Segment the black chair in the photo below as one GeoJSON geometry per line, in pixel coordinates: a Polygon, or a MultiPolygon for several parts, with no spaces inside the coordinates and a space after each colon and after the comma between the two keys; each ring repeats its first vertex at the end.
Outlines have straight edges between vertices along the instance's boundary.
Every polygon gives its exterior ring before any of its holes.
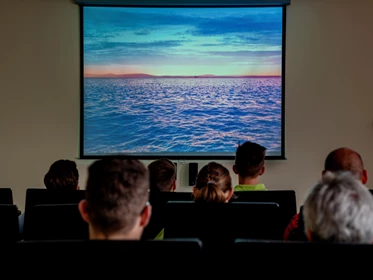
{"type": "MultiPolygon", "coordinates": [[[[344,278],[348,275],[353,275],[353,277],[368,275],[371,267],[371,260],[368,256],[373,255],[373,245],[369,244],[325,243],[321,243],[294,241],[292,242],[237,239],[234,245],[232,255],[237,256],[245,256],[245,263],[251,263],[250,270],[250,274],[256,275],[260,274],[262,278],[276,277],[277,279],[286,278],[299,279],[303,273],[308,278],[313,277],[322,278],[326,278],[330,277],[334,279],[339,276],[344,278]]],[[[247,266],[236,265],[232,271],[236,274],[231,277],[244,275],[241,273],[247,273],[247,266]]]]}
{"type": "Polygon", "coordinates": [[[25,241],[17,243],[14,250],[16,257],[15,261],[22,272],[26,269],[27,278],[50,278],[54,275],[60,278],[68,276],[84,276],[84,278],[93,276],[93,279],[105,274],[105,278],[117,278],[119,274],[126,278],[130,278],[135,275],[149,275],[163,279],[168,276],[173,279],[183,271],[183,276],[189,272],[189,275],[195,274],[195,270],[188,268],[187,263],[192,263],[201,264],[202,254],[202,244],[199,240],[191,239],[180,239],[176,240],[142,241],[115,240],[75,241],[25,241]],[[40,256],[38,259],[34,256],[40,256]]]}
{"type": "Polygon", "coordinates": [[[202,241],[205,253],[210,256],[214,256],[216,252],[220,253],[228,249],[236,238],[271,239],[282,239],[282,232],[279,230],[278,223],[279,206],[274,203],[262,203],[246,202],[224,203],[220,204],[210,203],[182,202],[167,202],[165,210],[165,217],[164,238],[197,238],[202,241]]]}
{"type": "Polygon", "coordinates": [[[293,190],[269,190],[265,191],[238,191],[234,193],[235,197],[230,201],[237,202],[273,202],[278,204],[280,208],[280,222],[282,229],[283,234],[292,217],[297,213],[296,196],[296,192],[293,190]]]}
{"type": "Polygon", "coordinates": [[[0,204],[8,204],[12,205],[13,203],[13,198],[12,189],[10,188],[0,188],[0,204]]]}
{"type": "Polygon", "coordinates": [[[20,240],[19,224],[18,220],[18,216],[19,214],[18,209],[16,205],[6,204],[0,204],[0,243],[15,242],[20,240]]]}
{"type": "Polygon", "coordinates": [[[26,190],[25,209],[26,214],[27,210],[36,205],[49,204],[65,204],[78,203],[85,198],[85,190],[53,190],[38,188],[29,188],[26,190]]]}
{"type": "Polygon", "coordinates": [[[78,204],[46,204],[44,205],[36,205],[27,210],[27,219],[25,219],[23,234],[23,239],[26,240],[88,240],[88,225],[82,218],[78,209],[78,204]]]}
{"type": "Polygon", "coordinates": [[[145,229],[142,236],[142,240],[154,239],[157,235],[164,227],[164,216],[165,206],[167,202],[172,201],[193,201],[193,196],[191,192],[151,192],[149,200],[152,207],[152,215],[150,219],[149,223],[145,229]]]}
{"type": "Polygon", "coordinates": [[[151,192],[150,195],[150,202],[153,203],[157,202],[166,203],[169,201],[193,201],[193,193],[191,192],[151,192]]]}
{"type": "Polygon", "coordinates": [[[78,203],[85,198],[85,190],[52,190],[40,188],[28,188],[26,191],[25,205],[24,216],[24,224],[26,224],[27,216],[27,210],[31,208],[36,205],[53,204],[74,204],[78,203]]]}

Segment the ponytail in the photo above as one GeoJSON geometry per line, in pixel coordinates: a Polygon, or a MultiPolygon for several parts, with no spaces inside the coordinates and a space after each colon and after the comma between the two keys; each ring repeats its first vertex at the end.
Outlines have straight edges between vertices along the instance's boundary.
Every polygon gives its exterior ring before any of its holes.
{"type": "Polygon", "coordinates": [[[206,186],[205,186],[198,190],[194,197],[194,201],[199,202],[205,202],[212,203],[210,202],[217,203],[225,203],[226,199],[224,192],[219,188],[218,187],[214,181],[209,181],[206,186]]]}

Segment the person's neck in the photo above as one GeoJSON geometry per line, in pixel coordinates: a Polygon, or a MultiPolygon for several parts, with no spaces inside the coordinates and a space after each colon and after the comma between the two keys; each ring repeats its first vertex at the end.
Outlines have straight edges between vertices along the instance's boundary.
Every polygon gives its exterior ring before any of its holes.
{"type": "Polygon", "coordinates": [[[133,230],[127,233],[117,232],[109,234],[105,234],[99,231],[90,228],[89,233],[89,239],[92,240],[140,240],[141,238],[141,233],[138,232],[140,231],[133,230]]]}
{"type": "Polygon", "coordinates": [[[255,177],[250,177],[242,178],[244,177],[239,177],[239,184],[242,185],[257,185],[259,182],[259,176],[255,177]]]}

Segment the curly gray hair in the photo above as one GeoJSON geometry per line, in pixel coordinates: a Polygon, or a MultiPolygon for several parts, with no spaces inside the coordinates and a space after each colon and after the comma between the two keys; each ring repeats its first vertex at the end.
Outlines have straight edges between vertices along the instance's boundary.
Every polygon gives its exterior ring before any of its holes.
{"type": "Polygon", "coordinates": [[[349,172],[337,172],[335,173],[327,172],[321,181],[311,189],[304,204],[303,214],[305,226],[305,231],[310,233],[313,241],[341,242],[354,243],[373,243],[373,197],[369,190],[349,172]]]}

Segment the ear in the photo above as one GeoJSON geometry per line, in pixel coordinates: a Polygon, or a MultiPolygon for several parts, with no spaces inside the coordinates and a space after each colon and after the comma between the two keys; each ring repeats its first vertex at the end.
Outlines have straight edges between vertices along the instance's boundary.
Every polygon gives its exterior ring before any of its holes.
{"type": "Polygon", "coordinates": [[[327,170],[323,170],[322,173],[322,177],[325,175],[326,171],[327,170]]]}
{"type": "Polygon", "coordinates": [[[152,206],[149,204],[148,206],[147,204],[141,214],[140,225],[140,226],[145,227],[147,226],[150,220],[150,219],[152,212],[152,206]]]}
{"type": "Polygon", "coordinates": [[[229,201],[233,195],[234,191],[234,189],[232,188],[230,189],[225,192],[226,198],[226,202],[230,202],[229,201]]]}
{"type": "Polygon", "coordinates": [[[259,176],[263,175],[265,171],[265,166],[263,166],[260,171],[259,174],[259,176]]]}
{"type": "Polygon", "coordinates": [[[76,187],[76,190],[79,190],[80,188],[78,184],[76,187]]]}
{"type": "Polygon", "coordinates": [[[233,165],[232,169],[235,174],[238,174],[238,171],[236,165],[233,165]]]}
{"type": "Polygon", "coordinates": [[[173,193],[176,189],[176,179],[173,183],[171,190],[173,193]]]}
{"type": "Polygon", "coordinates": [[[312,234],[310,230],[308,228],[306,234],[308,241],[312,241],[312,234]]]}
{"type": "Polygon", "coordinates": [[[197,196],[196,195],[198,191],[199,190],[195,187],[197,186],[193,186],[192,192],[193,190],[193,196],[197,196]]]}
{"type": "Polygon", "coordinates": [[[365,185],[367,183],[368,179],[368,174],[366,170],[363,170],[361,181],[363,185],[364,184],[365,185]]]}
{"type": "Polygon", "coordinates": [[[87,211],[87,203],[86,199],[84,199],[79,202],[78,207],[80,214],[82,218],[85,222],[89,223],[89,219],[87,211]]]}

